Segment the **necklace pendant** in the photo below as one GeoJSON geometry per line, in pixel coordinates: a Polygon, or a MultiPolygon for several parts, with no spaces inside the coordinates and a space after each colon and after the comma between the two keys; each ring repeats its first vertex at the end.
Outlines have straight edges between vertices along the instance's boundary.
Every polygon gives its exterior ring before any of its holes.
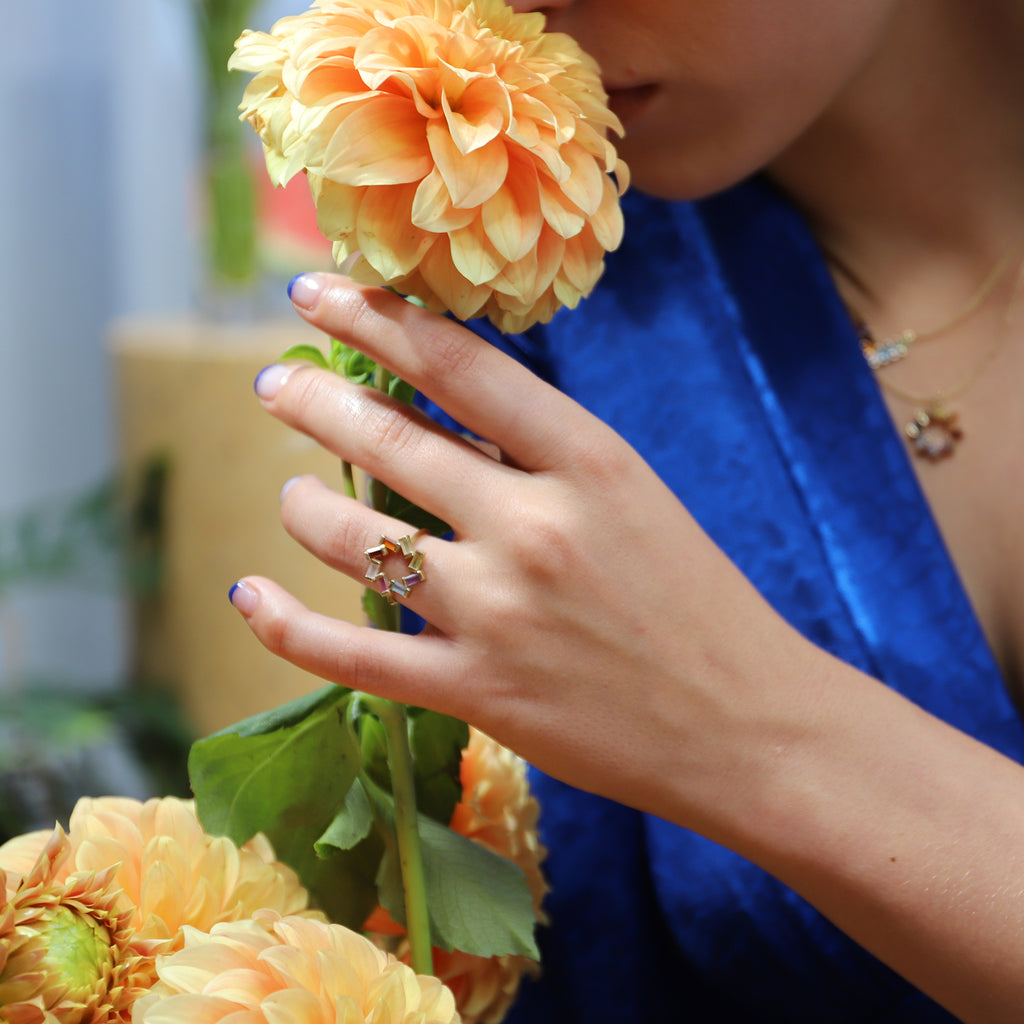
{"type": "Polygon", "coordinates": [[[957,445],[963,439],[963,432],[958,423],[958,414],[938,405],[932,405],[916,410],[913,417],[905,426],[905,433],[917,455],[935,461],[952,455],[957,445]]]}
{"type": "Polygon", "coordinates": [[[862,331],[861,340],[862,351],[871,369],[876,371],[892,364],[900,361],[907,356],[910,347],[917,339],[917,333],[909,328],[893,338],[877,344],[868,333],[862,331]]]}

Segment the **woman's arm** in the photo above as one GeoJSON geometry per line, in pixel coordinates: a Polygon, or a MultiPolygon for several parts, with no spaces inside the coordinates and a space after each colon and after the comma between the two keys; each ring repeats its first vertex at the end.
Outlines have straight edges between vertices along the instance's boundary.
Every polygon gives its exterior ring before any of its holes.
{"type": "MultiPolygon", "coordinates": [[[[402,377],[503,453],[500,462],[401,404],[322,371],[276,367],[261,374],[257,389],[268,411],[453,525],[455,541],[421,538],[428,578],[405,600],[429,625],[416,637],[381,632],[315,614],[268,580],[249,576],[233,599],[267,648],[326,679],[469,720],[556,777],[690,827],[748,857],[797,890],[857,940],[967,1021],[1018,1020],[1024,1000],[1024,769],[924,713],[887,688],[811,645],[778,617],[633,450],[593,416],[465,329],[389,294],[321,274],[298,281],[292,299],[307,321],[367,354],[402,377]]],[[[410,529],[306,477],[288,489],[281,511],[287,530],[324,562],[357,579],[366,569],[364,550],[410,529]]]]}

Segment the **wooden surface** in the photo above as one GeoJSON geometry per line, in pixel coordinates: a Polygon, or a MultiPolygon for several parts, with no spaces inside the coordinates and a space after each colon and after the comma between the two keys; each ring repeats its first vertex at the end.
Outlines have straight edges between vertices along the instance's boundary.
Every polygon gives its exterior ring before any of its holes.
{"type": "Polygon", "coordinates": [[[331,485],[341,487],[338,462],[305,437],[287,429],[262,410],[251,387],[257,372],[293,343],[320,343],[316,333],[293,322],[225,327],[194,321],[121,322],[113,327],[110,344],[115,376],[121,452],[129,474],[153,456],[166,455],[170,468],[166,502],[166,577],[159,596],[138,610],[138,667],[148,676],[173,683],[198,734],[203,736],[242,718],[313,690],[324,683],[269,655],[252,636],[226,596],[235,579],[250,573],[274,577],[315,610],[361,622],[361,586],[324,567],[288,536],[280,524],[278,495],[282,484],[296,474],[315,473],[331,485]]]}

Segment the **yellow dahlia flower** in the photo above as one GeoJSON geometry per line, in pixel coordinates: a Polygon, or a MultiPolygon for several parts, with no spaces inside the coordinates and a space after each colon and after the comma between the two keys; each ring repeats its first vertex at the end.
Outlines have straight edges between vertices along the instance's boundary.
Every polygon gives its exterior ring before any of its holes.
{"type": "Polygon", "coordinates": [[[131,911],[121,908],[112,865],[101,871],[66,873],[72,846],[59,827],[48,836],[36,860],[25,873],[11,876],[0,869],[0,1020],[9,1024],[88,1024],[129,1022],[133,1001],[151,983],[149,945],[135,935],[130,923],[131,911]]]}
{"type": "Polygon", "coordinates": [[[574,307],[595,285],[603,269],[603,256],[621,242],[623,224],[617,196],[628,185],[628,171],[606,134],[623,128],[609,108],[596,64],[568,35],[544,32],[544,15],[516,13],[500,0],[316,0],[307,12],[279,20],[268,33],[246,31],[238,40],[229,67],[255,73],[239,109],[262,139],[271,181],[281,186],[302,170],[308,174],[322,232],[332,241],[339,265],[360,254],[348,273],[361,282],[387,285],[461,319],[485,315],[506,332],[548,320],[562,306],[574,307]]]}
{"type": "Polygon", "coordinates": [[[224,1019],[251,1024],[457,1024],[459,1018],[451,992],[435,977],[418,976],[407,966],[382,952],[362,936],[340,925],[258,911],[253,920],[217,924],[209,935],[186,927],[184,949],[159,961],[159,982],[135,1005],[134,1024],[211,1024],[224,1019]]]}
{"type": "MultiPolygon", "coordinates": [[[[111,882],[121,890],[117,903],[119,910],[129,915],[129,922],[140,940],[151,940],[154,948],[162,953],[181,946],[183,926],[190,925],[208,931],[215,923],[248,917],[256,909],[269,908],[288,914],[308,913],[308,894],[291,868],[274,860],[271,846],[261,835],[241,849],[227,838],[205,835],[191,802],[171,797],[141,801],[125,798],[84,798],[76,804],[69,821],[70,854],[55,876],[62,880],[77,872],[100,872],[116,866],[111,882]]],[[[47,841],[48,833],[29,833],[0,846],[0,868],[9,871],[9,881],[35,859],[47,841]]]]}
{"type": "MultiPolygon", "coordinates": [[[[525,761],[483,733],[471,727],[469,743],[463,752],[460,773],[463,795],[452,816],[451,829],[517,864],[526,876],[538,921],[547,920],[541,906],[547,887],[540,865],[547,852],[538,839],[539,804],[529,789],[525,761]]],[[[464,1024],[498,1024],[504,1017],[516,996],[523,974],[537,972],[537,963],[523,956],[481,957],[459,951],[433,950],[434,972],[452,991],[464,1024]]],[[[364,926],[384,949],[395,944],[394,936],[404,934],[383,909],[378,908],[364,926]]],[[[408,960],[408,944],[401,939],[395,951],[399,959],[408,960]]]]}

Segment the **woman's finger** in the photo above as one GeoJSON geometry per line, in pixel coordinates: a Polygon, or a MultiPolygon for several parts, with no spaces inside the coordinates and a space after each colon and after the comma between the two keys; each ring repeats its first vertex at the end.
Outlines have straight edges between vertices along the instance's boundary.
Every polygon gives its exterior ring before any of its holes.
{"type": "Polygon", "coordinates": [[[438,710],[462,717],[470,710],[463,696],[470,697],[458,676],[452,645],[441,636],[429,632],[416,636],[370,628],[335,619],[310,610],[280,586],[264,577],[252,576],[238,581],[231,590],[231,603],[241,613],[258,639],[270,652],[323,679],[400,702],[422,706],[427,703],[438,710]],[[452,686],[438,687],[437,679],[451,680],[452,686]]]}
{"type": "Polygon", "coordinates": [[[313,368],[275,365],[259,373],[255,389],[269,411],[287,424],[303,431],[332,453],[361,468],[399,494],[449,523],[458,535],[463,534],[506,494],[510,477],[518,471],[499,462],[411,406],[365,386],[352,384],[338,375],[313,368]],[[465,494],[474,494],[474,502],[466,503],[465,494]]]}
{"type": "Polygon", "coordinates": [[[336,493],[314,476],[291,479],[282,492],[282,520],[288,533],[323,563],[368,586],[377,583],[366,574],[379,570],[385,575],[384,584],[393,579],[405,580],[409,593],[400,595],[400,601],[446,634],[458,618],[461,596],[471,591],[471,572],[460,547],[421,532],[417,534],[407,523],[378,513],[355,500],[336,493]],[[397,543],[411,535],[415,554],[409,558],[400,551],[382,554],[379,567],[365,553],[380,547],[384,538],[397,543]]]}
{"type": "Polygon", "coordinates": [[[358,285],[336,274],[303,274],[292,283],[291,298],[300,315],[326,333],[362,351],[429,397],[472,432],[499,445],[513,462],[530,470],[556,469],[572,463],[580,427],[587,420],[581,409],[524,367],[461,325],[429,312],[383,289],[358,285]]]}

